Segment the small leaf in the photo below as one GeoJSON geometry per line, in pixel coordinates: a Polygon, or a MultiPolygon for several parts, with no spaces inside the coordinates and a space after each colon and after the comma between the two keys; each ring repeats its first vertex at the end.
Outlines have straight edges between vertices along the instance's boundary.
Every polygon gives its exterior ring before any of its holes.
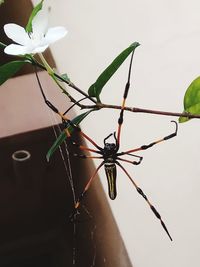
{"type": "Polygon", "coordinates": [[[56,140],[48,151],[46,157],[46,158],[49,163],[50,158],[57,149],[64,141],[66,139],[66,135],[64,131],[63,131],[56,140]]]}
{"type": "Polygon", "coordinates": [[[5,82],[21,69],[21,68],[25,63],[29,63],[29,61],[12,61],[10,62],[5,64],[1,66],[0,67],[0,85],[1,85],[5,82]]]}
{"type": "MultiPolygon", "coordinates": [[[[187,114],[200,115],[200,103],[198,103],[188,108],[187,111],[185,111],[187,117],[187,114]]],[[[189,121],[191,118],[185,117],[180,117],[179,119],[179,123],[181,123],[189,121]]]]}
{"type": "MultiPolygon", "coordinates": [[[[86,112],[79,115],[72,120],[71,120],[74,125],[79,125],[82,120],[86,118],[84,117],[87,117],[90,113],[91,112],[94,110],[90,110],[86,112]]],[[[74,130],[74,128],[72,126],[68,125],[68,127],[66,127],[70,133],[71,134],[74,130]]]]}
{"type": "Polygon", "coordinates": [[[184,98],[184,108],[185,110],[196,104],[200,103],[200,77],[197,77],[190,85],[186,91],[184,98]]]}
{"type": "Polygon", "coordinates": [[[63,80],[67,82],[67,83],[71,83],[69,76],[65,73],[63,74],[61,74],[59,78],[59,76],[56,77],[55,75],[55,79],[61,82],[63,82],[63,80]]]}
{"type": "Polygon", "coordinates": [[[32,22],[34,18],[37,14],[42,8],[43,2],[45,0],[41,0],[41,2],[36,5],[34,9],[33,9],[28,21],[27,25],[26,26],[26,32],[30,33],[31,31],[32,33],[32,22]]]}
{"type": "Polygon", "coordinates": [[[188,121],[190,119],[186,117],[179,117],[179,123],[183,123],[188,121]]]}
{"type": "Polygon", "coordinates": [[[118,69],[125,60],[130,54],[130,53],[134,51],[137,46],[141,45],[137,42],[135,42],[132,44],[117,56],[113,61],[101,74],[97,79],[95,83],[91,85],[89,89],[88,88],[88,93],[90,97],[96,97],[98,101],[100,101],[99,97],[101,93],[102,89],[108,81],[118,69]]]}
{"type": "MultiPolygon", "coordinates": [[[[65,140],[66,139],[66,135],[65,131],[63,131],[56,140],[47,153],[46,157],[48,162],[49,162],[50,158],[53,154],[58,148],[65,140]]],[[[88,111],[84,113],[79,115],[72,120],[71,121],[72,123],[76,125],[80,124],[80,122],[93,110],[89,110],[91,111],[88,111]]],[[[68,126],[64,129],[69,129],[67,130],[71,133],[70,134],[73,132],[74,128],[68,124],[68,126]]]]}
{"type": "MultiPolygon", "coordinates": [[[[186,91],[184,98],[184,112],[187,114],[200,114],[200,77],[197,77],[190,85],[186,91]]],[[[185,122],[189,120],[189,118],[185,117],[180,117],[179,120],[180,123],[185,122]]]]}
{"type": "Polygon", "coordinates": [[[3,48],[7,47],[6,46],[4,43],[0,42],[0,46],[3,48]]]}
{"type": "Polygon", "coordinates": [[[60,76],[67,82],[70,83],[71,82],[69,76],[65,73],[60,76]]]}

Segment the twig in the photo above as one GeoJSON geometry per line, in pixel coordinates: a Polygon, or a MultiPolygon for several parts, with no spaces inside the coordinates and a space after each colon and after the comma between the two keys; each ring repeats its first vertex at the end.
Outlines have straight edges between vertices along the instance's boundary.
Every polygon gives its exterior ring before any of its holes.
{"type": "MultiPolygon", "coordinates": [[[[137,113],[144,113],[160,115],[169,116],[180,117],[195,118],[200,119],[200,114],[196,114],[184,113],[173,112],[163,111],[147,109],[140,108],[134,107],[125,107],[124,110],[137,113]]],[[[97,103],[97,105],[89,106],[86,108],[94,108],[96,107],[98,109],[104,108],[117,109],[121,109],[121,106],[111,105],[109,104],[97,103]]]]}
{"type": "MultiPolygon", "coordinates": [[[[79,88],[74,84],[69,81],[65,80],[64,78],[59,75],[55,73],[55,77],[65,83],[70,87],[71,87],[88,99],[95,104],[93,105],[86,105],[82,104],[78,101],[77,101],[67,93],[67,94],[71,101],[81,108],[82,109],[92,109],[96,110],[105,108],[110,109],[121,109],[121,106],[108,104],[100,103],[95,100],[86,93],[79,88]]],[[[174,112],[162,111],[158,110],[146,109],[134,107],[124,107],[124,110],[127,111],[137,113],[143,113],[159,115],[168,116],[181,117],[185,117],[189,119],[193,118],[200,119],[200,114],[192,114],[184,112],[182,113],[174,112]]],[[[40,63],[34,59],[32,57],[32,65],[36,65],[42,69],[46,70],[44,66],[40,63]]],[[[62,90],[64,90],[63,87],[62,90]]]]}
{"type": "MultiPolygon", "coordinates": [[[[66,80],[62,77],[56,73],[54,73],[54,76],[60,80],[65,83],[70,87],[71,87],[84,96],[91,101],[96,104],[97,102],[96,100],[91,97],[86,93],[79,88],[77,86],[70,82],[66,80]]],[[[32,57],[31,62],[32,64],[37,66],[44,70],[46,70],[45,66],[44,66],[33,58],[32,57]]],[[[30,61],[30,58],[29,59],[30,61]]]]}

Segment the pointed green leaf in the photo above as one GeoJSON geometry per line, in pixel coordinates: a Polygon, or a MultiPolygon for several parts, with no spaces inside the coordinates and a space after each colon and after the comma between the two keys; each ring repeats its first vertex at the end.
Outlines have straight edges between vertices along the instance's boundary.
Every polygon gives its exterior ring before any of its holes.
{"type": "Polygon", "coordinates": [[[66,135],[64,131],[63,131],[56,140],[48,151],[46,157],[46,158],[49,163],[50,158],[57,149],[64,141],[66,139],[66,135]]]}
{"type": "Polygon", "coordinates": [[[67,82],[70,83],[71,82],[69,76],[65,73],[60,76],[67,82]]]}
{"type": "MultiPolygon", "coordinates": [[[[50,158],[53,154],[58,148],[65,140],[66,139],[66,135],[65,131],[63,131],[56,140],[47,153],[46,157],[48,162],[50,159],[50,158]]],[[[74,124],[77,125],[79,125],[82,120],[91,112],[91,111],[91,110],[84,113],[79,115],[72,120],[70,121],[74,124]]],[[[67,130],[71,133],[70,134],[73,132],[74,128],[68,124],[68,126],[64,129],[69,129],[67,130]]]]}
{"type": "Polygon", "coordinates": [[[108,81],[118,69],[125,60],[130,54],[132,52],[140,45],[138,42],[135,42],[132,44],[117,56],[113,61],[101,74],[97,79],[95,83],[91,85],[89,89],[88,88],[88,93],[90,97],[96,97],[98,101],[101,93],[102,89],[108,81]]]}
{"type": "Polygon", "coordinates": [[[33,9],[28,21],[27,25],[26,26],[26,32],[30,33],[31,31],[32,33],[32,22],[34,18],[37,14],[42,8],[43,2],[45,0],[42,0],[39,4],[38,2],[38,6],[37,4],[34,9],[33,9]]]}
{"type": "MultiPolygon", "coordinates": [[[[79,125],[82,120],[86,118],[84,117],[86,117],[93,111],[91,110],[88,111],[79,115],[72,120],[70,121],[75,125],[79,125]]],[[[74,130],[73,126],[68,125],[67,128],[70,133],[71,134],[74,130]]]]}
{"type": "MultiPolygon", "coordinates": [[[[198,103],[188,108],[187,111],[184,111],[186,114],[183,114],[187,116],[187,114],[199,115],[200,115],[200,103],[198,103]]],[[[186,122],[190,120],[190,118],[186,117],[180,117],[179,120],[180,123],[186,122]]]]}
{"type": "Polygon", "coordinates": [[[3,48],[7,47],[6,46],[4,43],[0,42],[0,46],[3,48]]]}
{"type": "MultiPolygon", "coordinates": [[[[200,114],[200,77],[197,77],[190,85],[187,89],[184,98],[184,112],[187,114],[200,114]]],[[[180,123],[185,122],[189,120],[189,118],[185,117],[180,117],[179,120],[180,123]]]]}
{"type": "Polygon", "coordinates": [[[23,61],[12,61],[1,66],[0,67],[0,85],[1,85],[14,75],[17,71],[18,72],[25,63],[29,63],[29,61],[25,61],[27,60],[23,61]]]}
{"type": "Polygon", "coordinates": [[[63,82],[63,80],[67,82],[67,83],[71,83],[69,76],[65,73],[63,74],[61,74],[59,78],[59,76],[54,76],[56,80],[61,81],[59,82],[63,82]]]}

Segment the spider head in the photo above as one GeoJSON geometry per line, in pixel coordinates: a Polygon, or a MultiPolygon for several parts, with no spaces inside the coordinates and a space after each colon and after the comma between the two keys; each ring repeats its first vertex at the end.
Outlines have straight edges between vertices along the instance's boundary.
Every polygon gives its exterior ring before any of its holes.
{"type": "Polygon", "coordinates": [[[104,150],[104,156],[105,158],[112,157],[112,158],[115,157],[116,153],[118,149],[117,141],[115,133],[113,133],[109,135],[104,139],[104,147],[103,152],[104,150]],[[114,136],[114,138],[116,142],[114,143],[109,143],[105,141],[111,137],[112,136],[114,136]]]}
{"type": "Polygon", "coordinates": [[[112,151],[110,152],[115,151],[116,147],[116,144],[114,143],[105,143],[104,150],[109,151],[107,152],[112,151]]]}
{"type": "Polygon", "coordinates": [[[114,159],[116,154],[117,148],[115,143],[105,143],[103,151],[104,159],[106,159],[110,158],[114,159]]]}

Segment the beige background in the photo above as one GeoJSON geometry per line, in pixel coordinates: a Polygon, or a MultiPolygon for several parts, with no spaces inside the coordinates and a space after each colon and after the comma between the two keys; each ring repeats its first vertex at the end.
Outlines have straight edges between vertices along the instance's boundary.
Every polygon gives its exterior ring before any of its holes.
{"type": "MultiPolygon", "coordinates": [[[[69,32],[67,37],[51,47],[60,72],[67,72],[73,82],[85,91],[93,83],[102,70],[111,62],[114,57],[135,40],[141,43],[135,54],[132,78],[132,86],[128,100],[126,105],[154,109],[181,112],[183,95],[190,82],[200,74],[200,4],[198,0],[185,1],[173,0],[156,0],[152,1],[142,0],[108,0],[95,1],[89,0],[81,1],[67,0],[46,0],[46,6],[50,8],[50,25],[65,25],[69,32]]],[[[144,156],[143,164],[135,167],[126,165],[127,169],[144,190],[162,215],[174,239],[173,244],[169,241],[165,233],[144,201],[138,195],[124,174],[119,171],[118,176],[118,198],[114,201],[109,201],[134,266],[141,267],[184,267],[200,265],[199,252],[200,226],[200,178],[199,149],[200,123],[197,119],[186,124],[180,125],[177,137],[140,154],[144,156]]],[[[124,127],[122,133],[122,149],[131,148],[147,143],[171,133],[174,125],[170,123],[171,117],[166,117],[126,113],[124,127]]],[[[118,111],[104,110],[93,115],[82,123],[83,129],[101,145],[104,137],[115,130],[117,126],[118,111]]],[[[126,63],[105,88],[102,95],[102,100],[106,102],[120,104],[127,75],[128,66],[126,63]]],[[[102,169],[100,176],[107,191],[105,174],[102,169]]]]}

